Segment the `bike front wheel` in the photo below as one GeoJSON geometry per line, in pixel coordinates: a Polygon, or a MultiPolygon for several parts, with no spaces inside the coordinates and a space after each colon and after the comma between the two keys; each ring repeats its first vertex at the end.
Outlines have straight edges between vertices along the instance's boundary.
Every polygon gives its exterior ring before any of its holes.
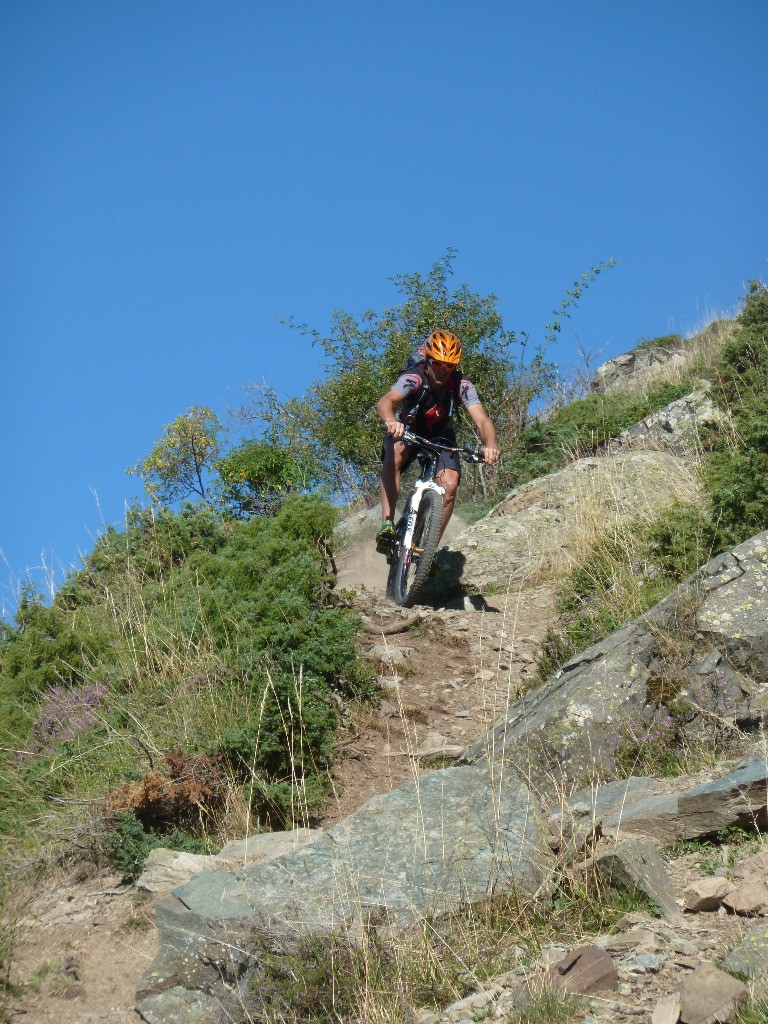
{"type": "Polygon", "coordinates": [[[431,565],[437,548],[443,511],[443,496],[437,491],[429,489],[422,493],[418,512],[410,546],[406,547],[402,542],[398,546],[396,561],[390,573],[391,595],[399,606],[411,607],[428,577],[431,565]]]}

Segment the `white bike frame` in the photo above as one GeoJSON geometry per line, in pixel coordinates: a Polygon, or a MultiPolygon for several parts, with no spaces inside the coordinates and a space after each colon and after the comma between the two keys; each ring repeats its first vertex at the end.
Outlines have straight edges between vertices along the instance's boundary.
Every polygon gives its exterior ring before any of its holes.
{"type": "Polygon", "coordinates": [[[445,495],[445,487],[437,484],[433,481],[424,481],[418,480],[414,486],[414,491],[408,516],[402,543],[405,550],[409,553],[411,545],[418,512],[423,494],[427,489],[435,491],[441,495],[445,495]]]}

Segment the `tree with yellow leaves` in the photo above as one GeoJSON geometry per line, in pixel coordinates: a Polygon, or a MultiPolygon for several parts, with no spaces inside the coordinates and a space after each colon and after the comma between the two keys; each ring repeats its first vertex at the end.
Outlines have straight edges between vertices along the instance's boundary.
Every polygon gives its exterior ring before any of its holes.
{"type": "Polygon", "coordinates": [[[213,506],[206,483],[206,475],[220,455],[222,426],[218,417],[210,408],[203,406],[191,406],[171,423],[167,425],[147,456],[126,472],[142,477],[147,492],[153,503],[167,505],[195,496],[213,506]]]}

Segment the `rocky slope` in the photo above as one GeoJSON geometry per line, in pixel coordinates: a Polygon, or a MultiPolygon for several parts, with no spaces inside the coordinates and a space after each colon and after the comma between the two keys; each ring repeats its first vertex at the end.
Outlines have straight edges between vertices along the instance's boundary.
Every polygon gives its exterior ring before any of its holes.
{"type": "Polygon", "coordinates": [[[554,618],[552,580],[577,555],[587,527],[654,512],[673,496],[694,498],[690,448],[656,442],[683,438],[689,421],[712,412],[698,398],[633,431],[601,459],[583,459],[512,494],[484,521],[454,534],[441,556],[449,586],[483,597],[404,614],[383,598],[383,566],[366,562],[372,528],[364,515],[347,525],[339,581],[353,587],[368,630],[362,649],[379,667],[385,696],[378,713],[350,719],[339,742],[338,799],[316,830],[252,838],[214,858],[157,855],[135,892],[103,876],[63,879],[55,901],[46,893],[30,901],[16,968],[21,981],[49,946],[57,949],[35,990],[28,986],[14,1008],[27,1021],[135,1020],[124,992],[136,987],[138,1012],[150,1024],[259,1019],[256,979],[265,959],[290,955],[305,934],[374,929],[384,938],[508,891],[546,908],[558,879],[599,879],[602,886],[638,892],[658,911],[626,914],[617,933],[592,934],[584,943],[548,941],[536,956],[527,945],[505,973],[462,986],[470,994],[438,1009],[412,1011],[419,1024],[507,1018],[548,988],[587,997],[574,1021],[644,1020],[664,1024],[728,1021],[767,977],[768,864],[759,837],[767,825],[768,770],[761,739],[768,689],[768,532],[716,559],[650,612],[573,660],[543,686],[533,687],[535,651],[554,618]],[[645,775],[615,782],[618,752],[673,717],[690,750],[711,753],[673,781],[645,775]]]}

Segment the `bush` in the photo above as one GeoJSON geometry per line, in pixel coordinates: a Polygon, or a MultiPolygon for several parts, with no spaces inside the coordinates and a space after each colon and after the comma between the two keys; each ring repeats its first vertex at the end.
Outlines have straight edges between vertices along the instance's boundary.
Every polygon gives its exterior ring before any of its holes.
{"type": "Polygon", "coordinates": [[[701,507],[687,503],[674,503],[648,528],[645,536],[649,559],[670,583],[675,583],[688,577],[712,557],[714,541],[710,514],[701,507]]]}
{"type": "Polygon", "coordinates": [[[715,400],[732,416],[733,434],[729,436],[720,434],[712,439],[713,451],[706,470],[706,483],[710,493],[713,545],[716,550],[723,550],[742,541],[768,527],[768,329],[764,327],[741,331],[725,348],[713,389],[715,400]]]}
{"type": "Polygon", "coordinates": [[[147,857],[153,849],[162,848],[183,852],[202,854],[210,852],[202,840],[191,837],[186,833],[175,829],[163,835],[145,828],[133,812],[124,812],[118,815],[115,825],[106,837],[110,860],[116,870],[128,879],[134,880],[141,874],[147,857]]]}
{"type": "MultiPolygon", "coordinates": [[[[26,820],[39,819],[51,798],[65,792],[91,798],[137,782],[136,757],[159,763],[164,751],[180,748],[180,757],[220,757],[228,772],[226,784],[241,783],[263,821],[272,816],[284,823],[292,810],[314,808],[322,798],[341,702],[374,695],[373,671],[356,656],[357,617],[335,599],[329,544],[336,511],[317,497],[288,496],[275,516],[223,525],[211,510],[185,506],[180,512],[133,510],[124,531],[107,530],[79,572],[72,575],[48,608],[37,595],[25,594],[14,625],[0,637],[0,822],[21,833],[26,820]]],[[[152,784],[144,775],[145,805],[127,803],[149,829],[194,828],[198,809],[185,816],[151,817],[149,797],[163,789],[163,775],[152,784]]],[[[217,800],[198,794],[207,821],[217,817],[217,800]]]]}
{"type": "Polygon", "coordinates": [[[298,458],[290,446],[265,441],[249,440],[233,449],[223,458],[217,461],[214,467],[220,478],[220,499],[225,512],[237,519],[246,519],[253,515],[274,514],[287,494],[300,492],[308,487],[315,475],[315,469],[307,460],[298,458]]]}
{"type": "Polygon", "coordinates": [[[768,287],[758,279],[749,281],[747,294],[743,297],[744,306],[738,317],[740,324],[746,329],[759,328],[765,328],[768,324],[768,287]]]}

